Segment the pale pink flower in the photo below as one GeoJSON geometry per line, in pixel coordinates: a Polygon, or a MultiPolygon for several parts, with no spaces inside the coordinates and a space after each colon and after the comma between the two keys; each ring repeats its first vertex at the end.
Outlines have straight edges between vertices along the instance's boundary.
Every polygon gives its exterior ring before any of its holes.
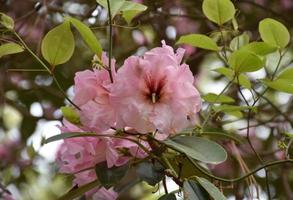
{"type": "Polygon", "coordinates": [[[127,59],[122,67],[118,70],[115,82],[111,90],[110,99],[118,114],[117,127],[131,127],[142,133],[152,132],[157,130],[161,133],[169,134],[178,132],[195,124],[196,113],[200,110],[200,96],[197,90],[194,86],[194,78],[187,64],[181,64],[184,53],[184,49],[179,48],[175,54],[172,47],[168,46],[163,42],[163,47],[155,48],[145,53],[143,58],[132,56],[127,59]]]}
{"type": "MultiPolygon", "coordinates": [[[[75,83],[74,88],[75,96],[73,100],[81,109],[79,112],[82,125],[87,128],[91,131],[95,131],[99,132],[104,131],[108,129],[115,124],[115,112],[113,108],[109,102],[109,91],[112,84],[110,78],[108,71],[104,69],[94,69],[92,70],[86,70],[81,72],[77,72],[75,78],[75,83]]],[[[103,53],[102,60],[106,68],[108,64],[108,58],[103,53]]],[[[115,60],[112,60],[112,75],[115,79],[115,60]]]]}
{"type": "Polygon", "coordinates": [[[118,198],[118,194],[115,192],[113,188],[108,189],[108,190],[103,187],[99,189],[98,192],[96,192],[93,196],[93,200],[114,200],[118,198]]]}

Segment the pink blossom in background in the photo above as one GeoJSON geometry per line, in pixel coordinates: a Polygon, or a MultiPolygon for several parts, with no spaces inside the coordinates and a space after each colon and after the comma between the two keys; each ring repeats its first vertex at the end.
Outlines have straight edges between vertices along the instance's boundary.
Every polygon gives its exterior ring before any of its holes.
{"type": "Polygon", "coordinates": [[[195,124],[196,113],[199,111],[201,103],[199,94],[197,90],[194,86],[194,78],[187,64],[181,64],[184,52],[184,49],[179,48],[175,54],[173,48],[167,45],[163,41],[163,47],[155,48],[145,53],[144,58],[133,56],[126,59],[122,67],[118,70],[115,83],[112,88],[110,96],[111,102],[115,108],[118,114],[117,125],[121,127],[129,126],[141,133],[153,132],[157,130],[161,133],[169,134],[178,132],[195,124]]]}
{"type": "MultiPolygon", "coordinates": [[[[87,70],[76,73],[75,79],[75,83],[74,88],[75,96],[73,101],[81,108],[80,115],[81,123],[91,131],[98,131],[96,132],[104,131],[108,129],[115,124],[115,112],[113,108],[109,102],[109,91],[112,84],[110,78],[108,71],[104,69],[94,69],[92,70],[87,70]]],[[[102,59],[103,64],[107,67],[108,63],[108,59],[104,52],[102,59]]],[[[115,60],[112,60],[113,73],[112,75],[115,79],[115,60]]]]}
{"type": "Polygon", "coordinates": [[[108,190],[103,187],[100,189],[99,190],[99,191],[93,195],[93,200],[114,200],[118,198],[118,194],[113,190],[113,188],[108,189],[108,190]]]}

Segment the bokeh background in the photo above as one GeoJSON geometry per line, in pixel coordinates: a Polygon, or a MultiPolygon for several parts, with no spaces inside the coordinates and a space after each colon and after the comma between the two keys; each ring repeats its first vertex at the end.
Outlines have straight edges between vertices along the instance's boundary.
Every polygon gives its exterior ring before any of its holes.
{"type": "MultiPolygon", "coordinates": [[[[41,144],[44,138],[60,133],[57,125],[61,124],[61,114],[60,107],[68,103],[64,98],[49,75],[44,72],[26,72],[21,69],[41,69],[40,65],[27,51],[23,53],[0,58],[0,199],[9,198],[5,190],[10,190],[14,199],[27,200],[52,200],[63,194],[71,188],[71,176],[58,174],[54,159],[60,142],[45,145],[41,144]]],[[[147,10],[135,18],[132,24],[128,25],[119,17],[115,19],[113,55],[120,65],[126,57],[134,54],[141,55],[147,50],[160,44],[163,39],[171,46],[175,46],[176,40],[182,35],[190,33],[213,33],[216,29],[215,25],[207,21],[201,10],[202,0],[135,0],[148,6],[147,10]]],[[[53,27],[62,22],[64,15],[70,15],[80,19],[92,28],[106,51],[108,46],[107,11],[100,6],[93,0],[0,0],[0,11],[9,15],[16,21],[16,30],[33,51],[40,56],[40,46],[42,38],[53,27]]],[[[257,27],[260,20],[266,17],[271,17],[283,22],[292,32],[293,22],[293,0],[233,0],[238,10],[237,15],[240,31],[246,30],[254,41],[259,39],[257,27]]],[[[209,71],[222,64],[215,56],[205,51],[188,46],[183,46],[186,50],[186,60],[198,80],[198,87],[202,93],[213,92],[217,93],[227,84],[226,79],[209,71]]],[[[282,136],[274,133],[274,129],[281,129],[288,126],[281,117],[277,123],[272,124],[268,122],[253,128],[253,141],[262,155],[269,160],[281,159],[283,155],[281,144],[287,139],[282,136]]],[[[77,71],[91,68],[92,54],[76,33],[76,48],[73,56],[69,62],[56,68],[55,73],[57,78],[70,97],[74,94],[72,86],[74,75],[77,71]]],[[[280,199],[293,199],[293,176],[290,166],[285,165],[272,171],[270,177],[272,193],[280,199]]],[[[227,162],[215,167],[213,172],[220,176],[229,177],[238,176],[240,169],[239,164],[232,158],[227,162]]],[[[157,190],[144,184],[140,184],[131,188],[124,199],[152,199],[151,194],[157,190]]],[[[293,111],[292,96],[277,92],[270,92],[270,96],[273,100],[277,104],[291,116],[293,111]]],[[[244,192],[254,191],[253,187],[248,189],[245,181],[239,184],[235,184],[233,188],[225,190],[229,199],[245,199],[244,192]]],[[[256,164],[251,152],[246,151],[247,146],[236,147],[229,143],[225,147],[231,153],[237,154],[235,148],[239,151],[248,166],[252,169],[256,164]]],[[[241,135],[244,131],[238,130],[246,126],[245,120],[238,120],[234,123],[228,124],[226,128],[241,135]]],[[[16,39],[6,34],[0,29],[0,44],[8,40],[16,39]]],[[[260,171],[256,177],[258,185],[264,186],[264,172],[260,171]]],[[[292,52],[290,49],[283,64],[289,66],[293,60],[292,52]]],[[[277,112],[266,107],[265,102],[262,108],[268,116],[272,115],[277,112]]],[[[264,72],[260,71],[251,75],[252,79],[264,77],[264,72]]],[[[261,189],[260,199],[267,199],[265,191],[261,189]]],[[[230,92],[231,96],[237,96],[237,90],[232,88],[230,92]]],[[[245,95],[249,98],[249,92],[244,91],[245,95]]],[[[170,182],[169,187],[177,188],[170,182]]],[[[256,120],[265,121],[265,117],[256,120]]]]}

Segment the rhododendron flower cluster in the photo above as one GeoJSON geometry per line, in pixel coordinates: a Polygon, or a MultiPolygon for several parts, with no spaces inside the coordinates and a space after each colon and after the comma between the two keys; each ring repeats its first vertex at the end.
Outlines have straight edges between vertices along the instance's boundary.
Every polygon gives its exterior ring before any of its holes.
{"type": "MultiPolygon", "coordinates": [[[[141,140],[139,136],[150,134],[158,139],[162,140],[187,128],[195,126],[196,120],[196,115],[200,108],[200,96],[194,85],[194,78],[188,65],[181,63],[185,51],[180,48],[175,53],[172,47],[168,46],[163,42],[163,46],[147,51],[143,57],[133,56],[129,57],[119,69],[115,72],[115,61],[112,59],[112,69],[108,70],[108,59],[104,53],[102,59],[103,66],[89,70],[76,73],[74,89],[75,95],[73,101],[80,109],[76,110],[80,117],[80,123],[74,124],[64,119],[64,125],[60,128],[62,132],[88,132],[95,133],[98,137],[78,137],[65,139],[58,153],[57,162],[62,173],[74,174],[74,184],[80,186],[97,179],[94,168],[98,163],[106,162],[108,167],[121,166],[133,159],[145,158],[152,149],[146,140],[141,140]],[[112,72],[112,81],[108,71],[112,72]],[[124,135],[120,136],[122,131],[124,135]]],[[[106,189],[92,189],[87,195],[92,195],[93,199],[116,199],[118,195],[114,192],[114,188],[106,189]]]]}

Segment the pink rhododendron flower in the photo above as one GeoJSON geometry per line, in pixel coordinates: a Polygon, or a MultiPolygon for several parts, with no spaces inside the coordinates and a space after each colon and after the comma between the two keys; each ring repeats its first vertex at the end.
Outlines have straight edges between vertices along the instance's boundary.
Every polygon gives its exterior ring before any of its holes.
{"type": "MultiPolygon", "coordinates": [[[[99,132],[104,131],[108,129],[112,126],[114,126],[115,120],[115,112],[113,108],[109,103],[109,91],[112,84],[110,78],[108,71],[104,69],[94,69],[92,70],[86,70],[81,72],[77,72],[75,78],[75,84],[74,86],[75,96],[73,101],[80,107],[80,117],[82,125],[86,127],[91,131],[95,131],[99,132]]],[[[102,57],[102,62],[106,67],[108,63],[108,59],[104,53],[102,57]]],[[[112,60],[112,67],[116,66],[115,65],[115,60],[112,60]]],[[[115,70],[112,70],[113,72],[112,76],[115,77],[115,70]]]]}
{"type": "Polygon", "coordinates": [[[100,189],[99,190],[99,191],[93,195],[93,200],[114,200],[118,198],[118,194],[113,190],[113,188],[108,189],[108,190],[103,187],[100,189]]]}
{"type": "Polygon", "coordinates": [[[166,134],[175,133],[180,131],[195,124],[195,117],[200,108],[200,97],[198,92],[194,85],[194,78],[187,64],[181,64],[184,52],[184,49],[179,48],[175,54],[172,47],[168,46],[163,42],[163,47],[155,48],[145,53],[144,57],[131,56],[125,61],[123,66],[118,70],[116,78],[111,91],[111,102],[118,113],[117,126],[122,127],[129,126],[142,133],[152,132],[156,130],[166,134]]]}

